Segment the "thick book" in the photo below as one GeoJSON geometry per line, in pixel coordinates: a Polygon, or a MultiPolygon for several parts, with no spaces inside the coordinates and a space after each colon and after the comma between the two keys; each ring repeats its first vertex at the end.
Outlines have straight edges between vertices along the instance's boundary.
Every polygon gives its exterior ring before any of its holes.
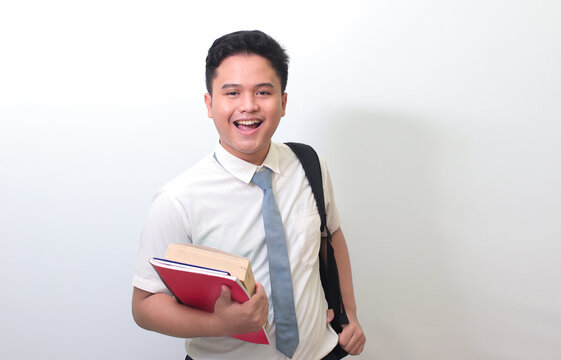
{"type": "Polygon", "coordinates": [[[203,245],[195,244],[176,243],[169,245],[165,257],[165,259],[207,268],[225,271],[238,278],[244,285],[251,296],[255,291],[255,282],[249,259],[244,257],[233,254],[222,250],[209,247],[203,245]]]}
{"type": "MultiPolygon", "coordinates": [[[[189,264],[168,259],[152,258],[150,262],[166,286],[174,296],[178,302],[196,308],[209,312],[213,312],[215,303],[220,295],[222,285],[230,286],[232,300],[242,303],[248,300],[251,296],[247,289],[239,278],[226,271],[205,266],[189,264]]],[[[249,342],[261,344],[268,344],[270,343],[264,327],[257,332],[238,334],[232,336],[232,337],[249,342]]]]}

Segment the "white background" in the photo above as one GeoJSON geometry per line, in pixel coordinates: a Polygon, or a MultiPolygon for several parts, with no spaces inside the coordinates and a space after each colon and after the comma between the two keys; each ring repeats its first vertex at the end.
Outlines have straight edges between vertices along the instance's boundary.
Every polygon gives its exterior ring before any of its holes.
{"type": "Polygon", "coordinates": [[[276,141],[302,141],[314,145],[329,163],[351,253],[359,315],[368,338],[366,350],[356,359],[413,360],[561,359],[561,3],[556,0],[467,1],[449,0],[247,2],[113,1],[3,1],[0,6],[0,317],[0,359],[183,359],[183,341],[138,329],[130,314],[131,281],[139,237],[153,193],[164,183],[212,150],[218,138],[204,108],[204,58],[212,40],[230,31],[259,28],[269,33],[286,47],[291,57],[287,113],[276,135],[276,141]]]}

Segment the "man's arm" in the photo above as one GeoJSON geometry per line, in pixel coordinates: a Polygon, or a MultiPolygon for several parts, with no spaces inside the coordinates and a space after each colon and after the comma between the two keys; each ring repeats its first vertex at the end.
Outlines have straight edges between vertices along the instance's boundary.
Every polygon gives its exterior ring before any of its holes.
{"type": "Polygon", "coordinates": [[[366,339],[365,335],[357,319],[356,306],[353,287],[352,278],[351,266],[349,254],[345,238],[341,229],[339,229],[332,234],[332,246],[333,246],[338,269],[342,298],[349,321],[349,325],[343,325],[343,330],[339,335],[339,345],[351,355],[356,355],[362,352],[366,339]]]}
{"type": "Polygon", "coordinates": [[[134,319],[139,326],[145,329],[176,337],[185,338],[216,336],[228,336],[236,334],[258,331],[267,321],[268,311],[268,302],[266,294],[261,284],[256,284],[256,292],[249,300],[242,304],[231,300],[231,290],[226,286],[222,286],[222,292],[215,304],[214,313],[209,313],[180,304],[172,296],[162,293],[149,293],[134,286],[132,300],[132,311],[134,319]]]}

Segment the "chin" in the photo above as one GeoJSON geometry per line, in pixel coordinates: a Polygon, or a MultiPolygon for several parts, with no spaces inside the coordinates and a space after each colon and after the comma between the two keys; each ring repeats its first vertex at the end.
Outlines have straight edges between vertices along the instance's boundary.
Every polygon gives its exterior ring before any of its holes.
{"type": "Polygon", "coordinates": [[[245,143],[241,142],[243,143],[233,144],[232,144],[235,149],[240,152],[246,154],[252,154],[260,152],[264,148],[268,147],[268,144],[251,142],[245,143]]]}

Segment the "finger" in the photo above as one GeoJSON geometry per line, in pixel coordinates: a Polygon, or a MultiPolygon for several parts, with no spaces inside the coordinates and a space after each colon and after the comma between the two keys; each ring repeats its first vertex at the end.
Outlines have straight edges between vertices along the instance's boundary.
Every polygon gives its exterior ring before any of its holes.
{"type": "Polygon", "coordinates": [[[348,352],[350,355],[354,355],[357,354],[357,349],[359,344],[357,344],[356,339],[356,338],[353,334],[345,347],[344,346],[344,350],[348,352]]]}
{"type": "Polygon", "coordinates": [[[349,325],[343,324],[341,333],[337,334],[339,335],[339,343],[346,351],[345,347],[348,346],[352,333],[348,330],[350,330],[348,326],[349,325]]]}
{"type": "Polygon", "coordinates": [[[255,293],[251,296],[250,301],[255,304],[259,304],[267,300],[267,296],[264,289],[261,285],[257,284],[256,283],[256,288],[255,293]]]}
{"type": "Polygon", "coordinates": [[[228,286],[224,285],[222,285],[221,288],[221,292],[217,301],[224,302],[230,302],[231,300],[231,290],[228,286]]]}
{"type": "Polygon", "coordinates": [[[346,327],[341,334],[344,336],[340,337],[340,344],[343,349],[352,355],[356,355],[362,352],[364,345],[366,339],[360,327],[346,325],[346,327]]]}
{"type": "Polygon", "coordinates": [[[355,349],[355,345],[352,340],[352,337],[344,344],[340,342],[340,346],[348,353],[351,355],[355,355],[356,354],[355,349]]]}
{"type": "Polygon", "coordinates": [[[334,313],[333,309],[328,309],[327,312],[327,322],[328,324],[332,321],[334,317],[334,313]]]}
{"type": "Polygon", "coordinates": [[[249,300],[249,302],[254,309],[259,313],[263,314],[265,318],[268,316],[268,312],[269,306],[268,299],[265,291],[262,285],[258,283],[256,283],[255,293],[253,295],[249,300]]]}
{"type": "Polygon", "coordinates": [[[353,341],[345,350],[351,355],[356,355],[360,354],[363,350],[364,346],[364,343],[362,342],[355,342],[353,341]]]}
{"type": "Polygon", "coordinates": [[[265,290],[261,284],[256,282],[255,287],[255,292],[248,301],[248,305],[250,304],[251,308],[250,313],[257,317],[255,321],[260,326],[266,325],[268,318],[269,305],[267,296],[265,290]]]}
{"type": "Polygon", "coordinates": [[[267,296],[266,292],[264,288],[260,283],[256,283],[256,287],[255,294],[253,295],[258,295],[267,297],[267,296]]]}
{"type": "Polygon", "coordinates": [[[214,306],[214,310],[215,312],[219,312],[224,308],[232,301],[231,298],[231,290],[228,286],[224,285],[221,286],[221,291],[215,302],[214,306]]]}
{"type": "Polygon", "coordinates": [[[221,296],[229,298],[231,298],[231,291],[230,287],[226,285],[222,285],[221,288],[221,296]]]}
{"type": "Polygon", "coordinates": [[[353,340],[353,328],[347,325],[342,325],[343,329],[341,333],[339,335],[339,343],[344,350],[350,353],[351,348],[352,350],[353,340]]]}

